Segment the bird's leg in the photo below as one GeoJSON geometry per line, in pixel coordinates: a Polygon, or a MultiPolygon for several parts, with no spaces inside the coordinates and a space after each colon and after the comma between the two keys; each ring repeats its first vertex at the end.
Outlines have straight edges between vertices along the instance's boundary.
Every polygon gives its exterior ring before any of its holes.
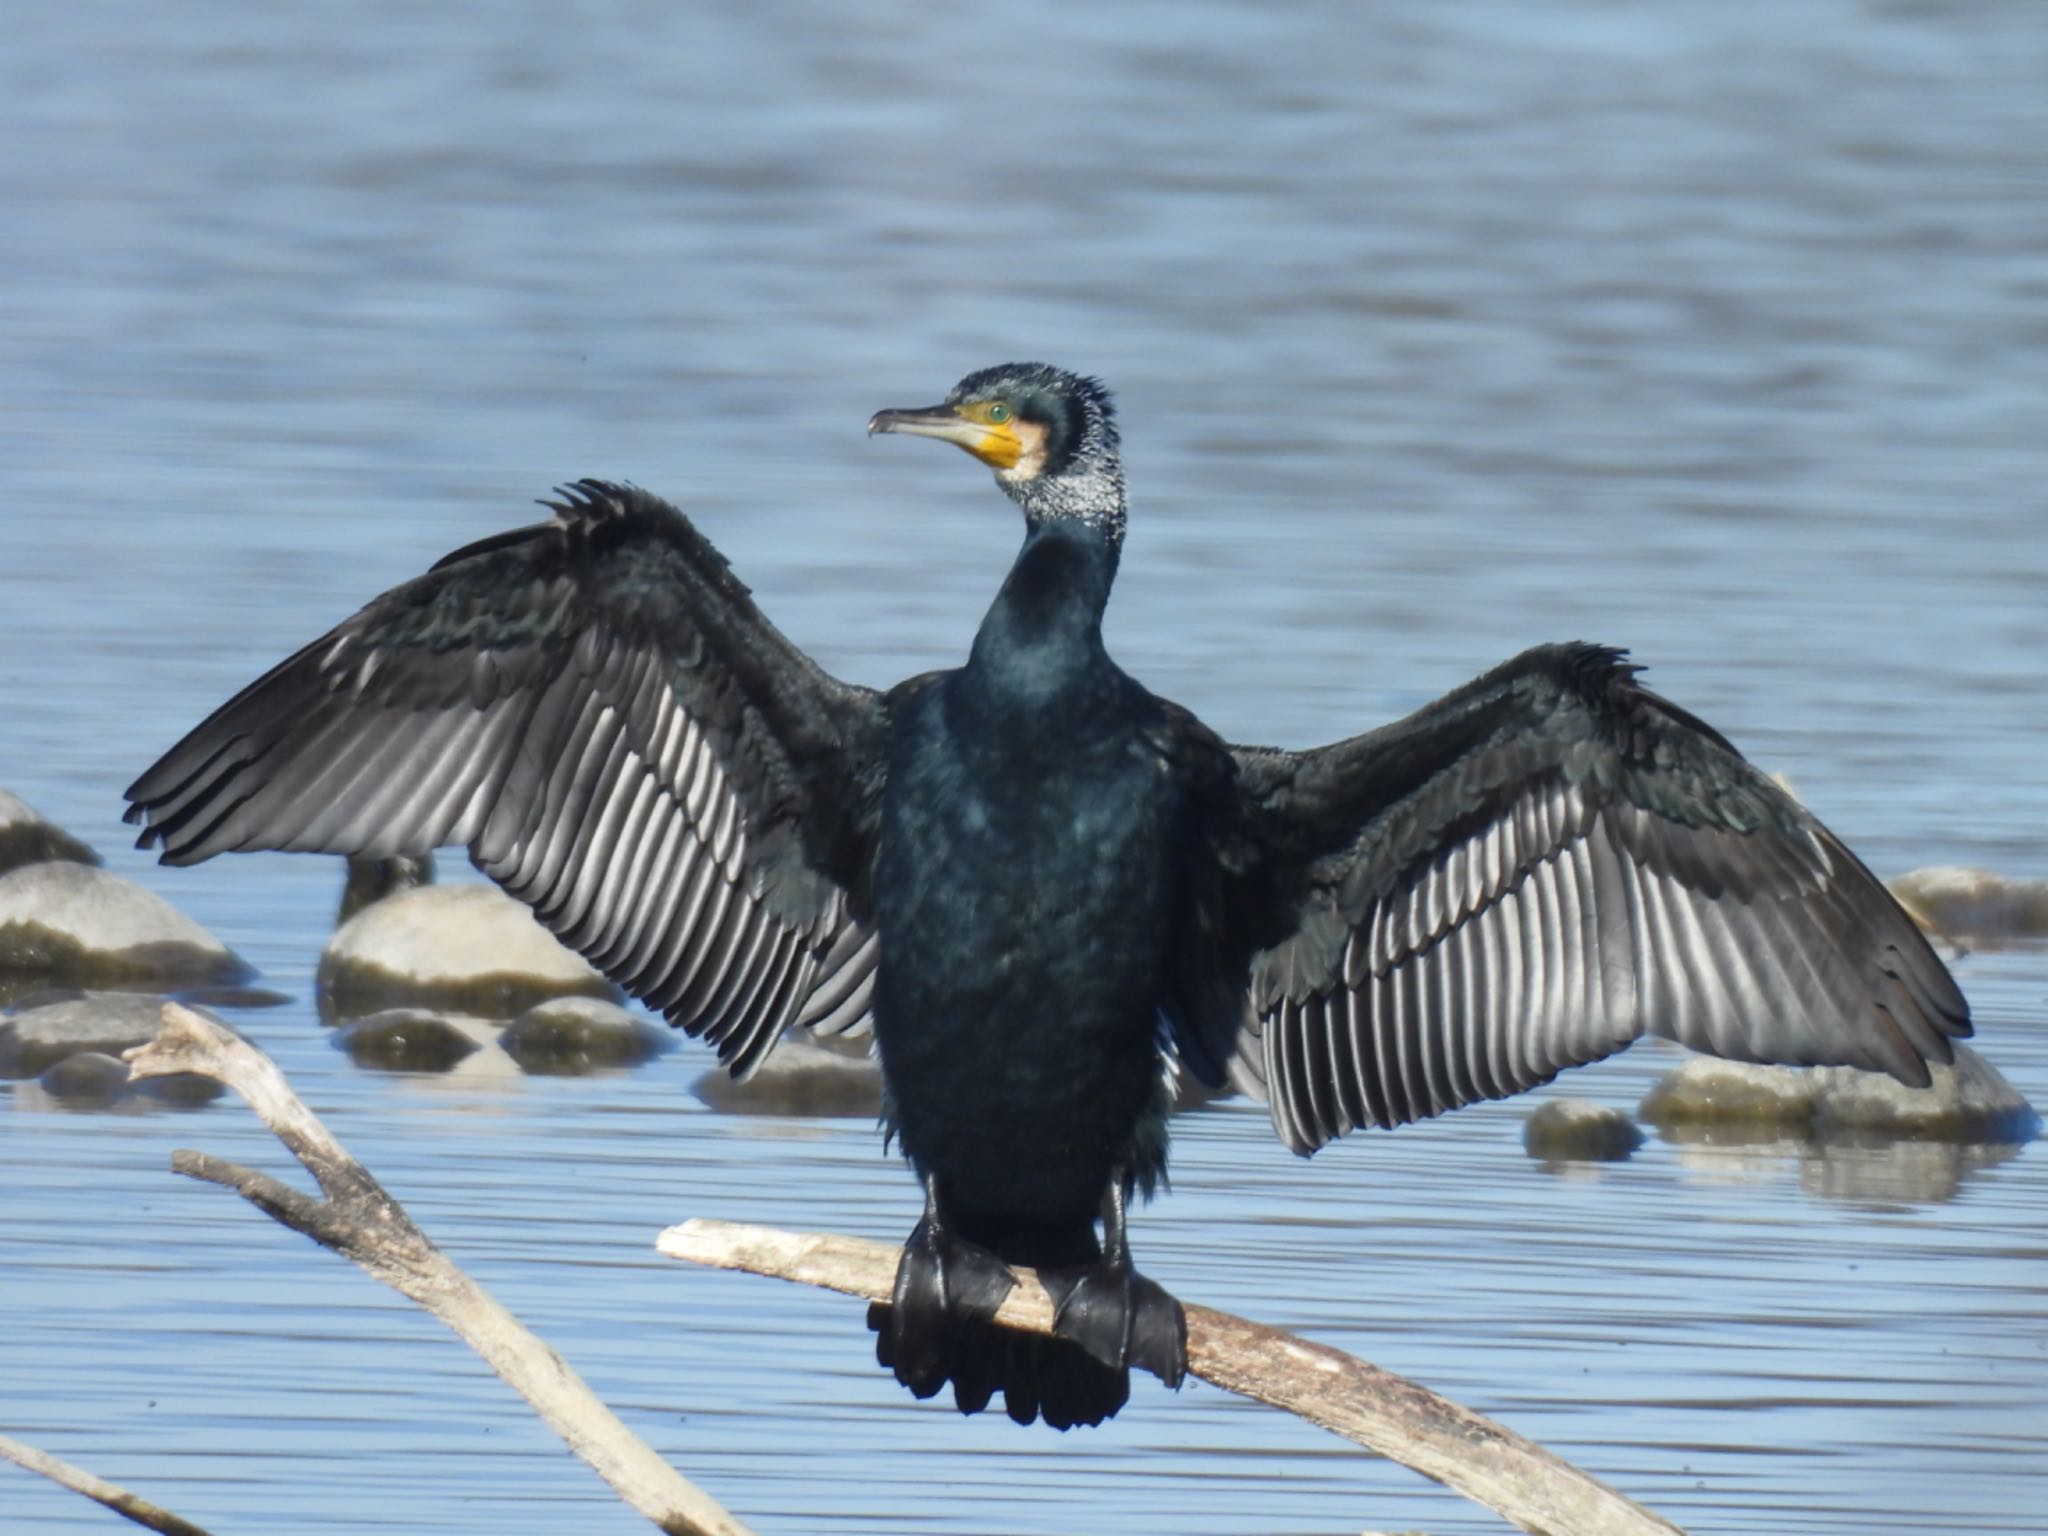
{"type": "Polygon", "coordinates": [[[987,1325],[1015,1284],[1015,1277],[1006,1265],[986,1249],[954,1233],[945,1221],[935,1180],[927,1175],[925,1213],[904,1245],[886,1318],[876,1317],[881,1308],[870,1308],[870,1325],[876,1329],[879,1362],[891,1367],[898,1380],[920,1398],[933,1396],[948,1378],[949,1342],[960,1325],[987,1325]]]}
{"type": "Polygon", "coordinates": [[[1104,1257],[1092,1266],[1040,1273],[1056,1305],[1054,1331],[1112,1367],[1137,1366],[1152,1372],[1169,1386],[1178,1388],[1186,1372],[1186,1323],[1181,1305],[1161,1287],[1135,1271],[1131,1263],[1125,1218],[1132,1185],[1130,1175],[1120,1172],[1113,1177],[1103,1199],[1104,1257]]]}

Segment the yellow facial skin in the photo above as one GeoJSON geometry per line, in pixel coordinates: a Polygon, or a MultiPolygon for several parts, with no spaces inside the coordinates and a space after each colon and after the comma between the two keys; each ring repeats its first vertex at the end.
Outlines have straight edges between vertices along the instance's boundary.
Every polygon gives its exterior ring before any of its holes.
{"type": "Polygon", "coordinates": [[[1000,473],[1015,468],[1024,451],[1012,409],[1002,402],[982,402],[953,408],[964,422],[980,427],[982,433],[972,441],[962,441],[962,446],[974,456],[1000,473]]]}
{"type": "Polygon", "coordinates": [[[957,444],[1008,481],[1033,478],[1043,467],[1046,430],[1042,425],[1018,420],[1012,407],[998,400],[911,410],[884,410],[870,420],[869,434],[889,432],[926,436],[957,444]]]}

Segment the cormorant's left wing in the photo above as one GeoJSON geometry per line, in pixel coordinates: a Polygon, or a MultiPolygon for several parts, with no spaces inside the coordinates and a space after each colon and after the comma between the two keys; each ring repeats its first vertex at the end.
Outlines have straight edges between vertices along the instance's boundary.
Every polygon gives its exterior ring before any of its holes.
{"type": "Polygon", "coordinates": [[[1306,753],[1237,748],[1239,803],[1254,853],[1238,926],[1252,933],[1252,1024],[1237,1046],[1239,1061],[1264,1080],[1278,1134],[1304,1153],[1362,1124],[1388,1127],[1534,1086],[1650,1034],[1736,1060],[1854,1065],[1924,1085],[1929,1061],[1951,1060],[1950,1039],[1969,1034],[1967,1005],[1943,965],[1882,884],[1823,826],[1704,723],[1638,685],[1619,652],[1584,645],[1539,647],[1385,729],[1306,753]]]}
{"type": "Polygon", "coordinates": [[[390,856],[466,844],[476,864],[602,971],[684,1028],[711,1041],[737,1076],[759,1063],[787,1022],[842,1029],[864,1014],[877,950],[861,910],[881,779],[885,707],[879,694],[835,681],[770,625],[714,547],[673,507],[638,489],[585,480],[564,489],[551,521],[472,544],[380,598],[243,690],[145,772],[127,792],[144,847],[161,843],[165,863],[190,864],[227,850],[282,849],[390,856]]]}

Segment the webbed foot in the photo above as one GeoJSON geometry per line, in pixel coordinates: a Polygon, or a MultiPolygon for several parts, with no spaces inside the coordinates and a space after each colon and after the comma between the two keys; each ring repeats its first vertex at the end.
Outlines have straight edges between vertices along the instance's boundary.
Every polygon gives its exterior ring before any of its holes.
{"type": "Polygon", "coordinates": [[[1055,1302],[1054,1333],[1077,1344],[1102,1363],[1117,1368],[1136,1366],[1151,1372],[1176,1389],[1185,1377],[1187,1338],[1185,1316],[1181,1304],[1162,1288],[1136,1271],[1126,1260],[1108,1259],[1076,1269],[1041,1271],[1040,1277],[1055,1302]]]}
{"type": "Polygon", "coordinates": [[[934,1395],[949,1379],[954,1340],[963,1332],[987,1326],[1016,1282],[1008,1266],[986,1249],[956,1235],[928,1214],[912,1232],[900,1259],[889,1307],[870,1307],[870,1326],[877,1330],[877,1359],[920,1399],[934,1395]]]}

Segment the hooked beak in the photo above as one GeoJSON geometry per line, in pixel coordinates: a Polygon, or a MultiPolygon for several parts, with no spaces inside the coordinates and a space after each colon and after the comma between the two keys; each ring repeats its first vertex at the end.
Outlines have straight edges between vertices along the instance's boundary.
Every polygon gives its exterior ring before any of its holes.
{"type": "Polygon", "coordinates": [[[990,467],[1001,471],[1015,467],[1024,448],[1012,424],[995,425],[967,418],[949,404],[917,409],[887,409],[877,412],[868,423],[868,434],[897,433],[930,437],[956,444],[990,467]]]}

